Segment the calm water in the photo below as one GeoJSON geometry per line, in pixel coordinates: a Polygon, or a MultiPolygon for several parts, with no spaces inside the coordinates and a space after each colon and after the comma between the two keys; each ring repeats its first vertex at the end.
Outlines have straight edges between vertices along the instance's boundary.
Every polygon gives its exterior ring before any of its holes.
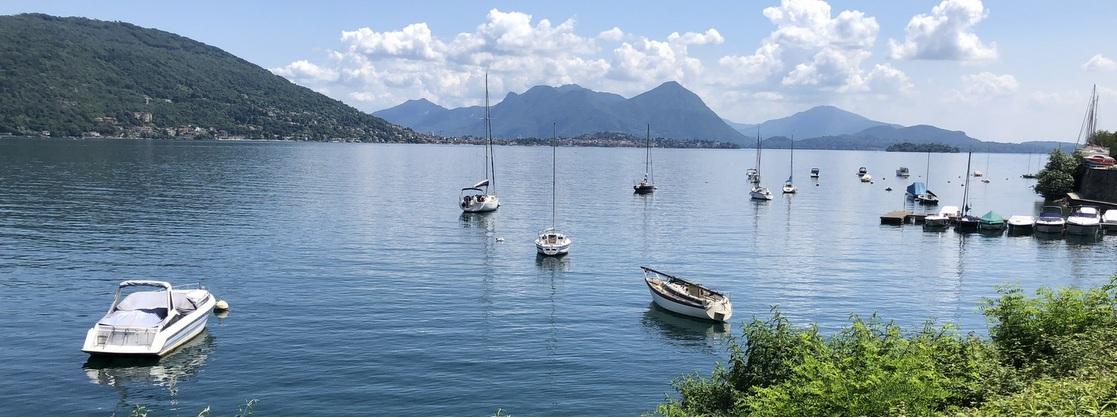
{"type": "MultiPolygon", "coordinates": [[[[787,151],[765,151],[762,176],[778,197],[769,203],[750,202],[743,174],[755,155],[749,150],[655,150],[655,172],[660,190],[648,198],[631,195],[631,184],[643,171],[642,149],[559,148],[559,218],[575,241],[571,255],[562,260],[536,259],[533,233],[549,224],[550,148],[497,147],[497,186],[505,206],[490,216],[463,217],[457,208],[458,189],[480,178],[482,147],[348,144],[0,140],[0,317],[0,415],[126,415],[133,404],[145,404],[157,414],[193,415],[209,404],[216,414],[232,414],[245,399],[259,399],[257,415],[490,415],[499,407],[515,415],[636,415],[654,410],[674,377],[692,371],[708,372],[742,322],[777,305],[799,324],[815,321],[831,331],[851,315],[876,312],[909,327],[931,318],[958,323],[965,330],[986,332],[978,304],[1002,283],[1026,287],[1100,284],[1117,270],[1115,236],[1092,242],[922,232],[919,227],[880,226],[879,214],[904,207],[903,186],[924,174],[925,153],[796,151],[797,196],[777,195],[788,170],[787,151]],[[150,364],[89,363],[80,348],[85,331],[104,313],[117,281],[144,276],[182,283],[201,281],[233,307],[227,319],[211,318],[208,334],[161,362],[150,364]],[[731,331],[654,310],[641,280],[640,264],[697,279],[731,294],[736,311],[731,331]],[[878,181],[862,185],[853,174],[866,164],[878,181]],[[909,182],[892,176],[900,164],[913,170],[909,182]],[[811,166],[823,170],[817,186],[806,176],[811,166]]],[[[1027,170],[1028,155],[974,155],[974,168],[986,171],[993,182],[972,186],[975,213],[993,209],[1005,215],[1035,213],[1040,203],[1019,175],[1027,170]]],[[[933,155],[930,183],[946,204],[960,204],[966,155],[933,155]]]]}

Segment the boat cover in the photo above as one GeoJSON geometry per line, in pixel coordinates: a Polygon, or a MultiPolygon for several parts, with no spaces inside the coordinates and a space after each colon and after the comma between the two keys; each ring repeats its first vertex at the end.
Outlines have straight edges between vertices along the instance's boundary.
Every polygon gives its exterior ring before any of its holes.
{"type": "Polygon", "coordinates": [[[989,211],[981,217],[981,222],[985,224],[1002,224],[1005,222],[1004,218],[1000,215],[993,211],[989,211]]]}
{"type": "Polygon", "coordinates": [[[145,328],[157,326],[166,318],[168,311],[168,297],[166,291],[141,291],[129,294],[117,304],[115,309],[100,320],[98,324],[119,327],[136,327],[145,328]]]}
{"type": "Polygon", "coordinates": [[[927,189],[924,183],[920,182],[915,182],[907,187],[907,193],[913,196],[918,196],[927,193],[927,189]]]}

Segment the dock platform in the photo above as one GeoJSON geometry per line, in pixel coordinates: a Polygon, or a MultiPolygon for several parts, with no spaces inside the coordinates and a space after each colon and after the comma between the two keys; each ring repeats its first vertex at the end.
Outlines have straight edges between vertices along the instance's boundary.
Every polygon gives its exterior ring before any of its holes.
{"type": "Polygon", "coordinates": [[[914,214],[913,212],[905,210],[899,210],[897,211],[892,211],[880,216],[881,224],[898,225],[906,224],[914,214]]]}

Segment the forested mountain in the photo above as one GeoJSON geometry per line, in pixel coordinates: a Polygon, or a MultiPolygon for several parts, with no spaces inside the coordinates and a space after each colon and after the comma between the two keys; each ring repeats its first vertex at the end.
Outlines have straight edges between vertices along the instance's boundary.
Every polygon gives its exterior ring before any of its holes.
{"type": "Polygon", "coordinates": [[[127,23],[34,14],[0,16],[0,132],[57,136],[102,135],[140,137],[208,137],[217,136],[322,140],[333,139],[353,139],[367,141],[409,141],[429,139],[293,83],[262,68],[212,46],[160,30],[144,28],[127,23]]]}

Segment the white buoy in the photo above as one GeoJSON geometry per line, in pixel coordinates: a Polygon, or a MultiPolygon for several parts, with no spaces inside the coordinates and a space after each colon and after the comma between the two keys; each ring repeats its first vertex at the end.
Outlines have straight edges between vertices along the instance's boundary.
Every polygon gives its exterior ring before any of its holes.
{"type": "Polygon", "coordinates": [[[225,312],[229,310],[229,304],[224,300],[218,300],[215,305],[214,307],[214,311],[217,312],[225,312]]]}

